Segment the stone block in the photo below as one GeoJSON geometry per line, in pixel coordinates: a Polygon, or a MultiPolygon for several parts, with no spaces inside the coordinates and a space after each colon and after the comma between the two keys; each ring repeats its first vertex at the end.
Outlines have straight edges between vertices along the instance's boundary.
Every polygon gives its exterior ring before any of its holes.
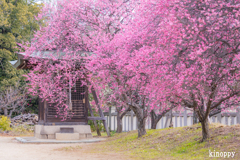
{"type": "Polygon", "coordinates": [[[56,136],[56,140],[78,140],[79,138],[79,133],[56,133],[55,136],[56,136]]]}
{"type": "Polygon", "coordinates": [[[71,128],[74,132],[78,134],[78,140],[79,138],[83,139],[86,138],[90,138],[92,137],[91,132],[90,125],[56,125],[52,126],[42,125],[35,125],[35,136],[36,138],[45,139],[55,139],[56,137],[56,133],[61,133],[61,128],[71,128]]]}
{"type": "Polygon", "coordinates": [[[80,139],[82,139],[86,138],[86,134],[84,134],[80,133],[79,136],[80,139]]]}
{"type": "Polygon", "coordinates": [[[55,139],[55,134],[49,134],[48,137],[48,139],[55,139]]]}
{"type": "Polygon", "coordinates": [[[48,136],[47,135],[35,134],[35,137],[41,139],[48,139],[48,136]]]}
{"type": "Polygon", "coordinates": [[[73,128],[75,134],[76,133],[91,133],[90,125],[59,125],[51,126],[39,125],[35,125],[35,133],[49,134],[53,134],[58,133],[60,132],[60,128],[69,128],[69,127],[73,128]]]}
{"type": "Polygon", "coordinates": [[[43,125],[35,125],[34,128],[35,126],[34,130],[35,134],[40,134],[40,133],[42,129],[43,125]]]}
{"type": "Polygon", "coordinates": [[[93,138],[93,137],[91,133],[87,133],[86,136],[86,138],[93,138]]]}

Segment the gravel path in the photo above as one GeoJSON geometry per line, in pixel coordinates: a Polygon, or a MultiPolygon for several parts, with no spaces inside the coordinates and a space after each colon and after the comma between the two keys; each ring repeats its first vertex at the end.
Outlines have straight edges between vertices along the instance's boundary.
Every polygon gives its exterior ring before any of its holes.
{"type": "Polygon", "coordinates": [[[124,160],[129,159],[118,154],[109,152],[110,153],[97,154],[87,153],[83,151],[85,151],[91,149],[91,145],[94,145],[94,143],[90,144],[83,143],[75,144],[24,144],[20,143],[13,138],[15,137],[4,137],[0,136],[0,160],[124,160]],[[69,150],[68,151],[61,149],[64,147],[76,147],[77,145],[81,148],[73,151],[69,150]]]}

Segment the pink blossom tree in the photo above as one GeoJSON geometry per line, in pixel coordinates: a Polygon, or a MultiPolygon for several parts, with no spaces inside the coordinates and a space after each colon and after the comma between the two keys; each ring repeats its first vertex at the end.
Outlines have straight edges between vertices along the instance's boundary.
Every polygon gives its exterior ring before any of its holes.
{"type": "Polygon", "coordinates": [[[98,78],[98,76],[93,76],[85,63],[90,61],[89,56],[96,53],[95,51],[103,44],[107,43],[113,39],[114,35],[118,33],[121,29],[121,24],[126,23],[130,18],[132,10],[133,4],[131,1],[119,1],[115,2],[106,0],[107,1],[76,1],[78,0],[69,2],[65,1],[58,2],[57,7],[51,7],[47,6],[43,9],[41,14],[37,17],[38,19],[45,18],[45,20],[48,24],[35,34],[35,38],[32,40],[32,44],[25,46],[25,54],[32,65],[33,69],[27,76],[30,82],[29,91],[34,95],[39,95],[42,99],[54,104],[58,110],[58,114],[64,119],[69,118],[70,115],[68,111],[69,106],[67,102],[69,90],[75,83],[78,79],[86,79],[81,83],[84,84],[91,83],[90,90],[93,86],[96,91],[100,91],[101,85],[96,84],[94,77],[98,78]],[[77,64],[82,68],[75,69],[77,64]]]}
{"type": "MultiPolygon", "coordinates": [[[[145,101],[139,104],[134,101],[136,90],[138,96],[146,100],[151,107],[150,110],[158,108],[164,113],[169,107],[159,108],[160,102],[168,102],[176,104],[180,107],[185,106],[193,109],[197,114],[202,126],[202,141],[205,141],[210,136],[208,122],[208,117],[210,112],[218,108],[223,109],[230,108],[239,103],[239,95],[240,91],[239,82],[239,15],[239,1],[193,1],[189,0],[185,1],[171,1],[154,1],[143,3],[138,11],[137,10],[131,25],[127,25],[121,33],[115,36],[115,40],[98,50],[97,57],[94,64],[100,75],[108,75],[100,81],[106,84],[111,81],[112,89],[117,91],[112,96],[117,99],[120,96],[121,101],[129,105],[139,119],[144,115],[139,108],[142,108],[141,104],[146,104],[145,101]]],[[[141,134],[145,134],[144,129],[141,134]]]]}
{"type": "MultiPolygon", "coordinates": [[[[240,91],[239,82],[239,47],[240,43],[239,38],[239,1],[194,1],[188,0],[186,1],[150,2],[143,7],[145,11],[151,10],[153,12],[147,12],[141,11],[140,17],[136,18],[135,27],[131,34],[126,34],[130,37],[130,44],[134,42],[136,50],[132,55],[136,56],[135,61],[138,61],[137,66],[132,67],[138,69],[138,73],[142,75],[149,75],[150,79],[148,85],[144,88],[149,90],[149,97],[152,101],[151,102],[152,107],[158,103],[168,101],[179,105],[179,107],[184,106],[192,108],[196,111],[202,126],[202,141],[205,141],[210,136],[208,124],[208,117],[210,112],[217,108],[226,109],[239,103],[239,95],[240,91]]],[[[125,50],[127,49],[125,44],[125,50]]]]}
{"type": "Polygon", "coordinates": [[[178,20],[180,31],[181,43],[178,44],[170,62],[169,69],[166,73],[170,76],[167,85],[164,87],[171,88],[169,93],[175,98],[172,100],[177,100],[187,107],[194,109],[202,126],[202,141],[204,141],[210,137],[208,122],[208,117],[210,112],[218,107],[225,108],[234,107],[234,105],[239,104],[239,95],[240,91],[239,82],[240,77],[239,66],[239,48],[240,43],[239,38],[239,9],[240,5],[239,1],[229,0],[231,1],[192,1],[183,1],[176,4],[175,13],[178,20]]]}
{"type": "MultiPolygon", "coordinates": [[[[135,10],[131,22],[123,26],[123,29],[114,38],[110,43],[100,46],[96,52],[97,54],[91,57],[91,61],[89,64],[89,68],[98,73],[99,79],[99,83],[107,84],[105,87],[111,88],[113,94],[108,99],[113,99],[121,105],[130,107],[134,112],[138,120],[138,135],[139,137],[146,134],[145,125],[146,118],[150,115],[151,110],[159,110],[159,116],[153,120],[156,127],[157,123],[166,112],[173,108],[166,105],[160,105],[160,102],[167,102],[169,98],[166,97],[162,94],[155,92],[156,87],[158,88],[157,84],[164,80],[161,76],[162,74],[156,75],[155,71],[158,67],[164,70],[164,66],[160,66],[159,55],[164,56],[161,52],[157,54],[155,53],[156,49],[154,46],[158,41],[160,34],[156,31],[158,23],[164,24],[164,20],[170,19],[174,17],[168,15],[169,12],[168,7],[170,2],[161,2],[161,6],[150,3],[147,1],[139,5],[135,10]],[[160,22],[156,22],[155,18],[160,22]],[[155,14],[158,14],[156,18],[155,14]],[[155,95],[156,93],[160,95],[155,95]]],[[[177,31],[173,27],[172,31],[173,33],[177,31]]],[[[165,35],[171,30],[165,30],[165,35]]],[[[163,93],[166,92],[162,90],[163,93]]]]}
{"type": "MultiPolygon", "coordinates": [[[[110,89],[112,94],[106,100],[116,102],[117,106],[126,106],[133,110],[138,119],[138,137],[146,134],[145,125],[146,118],[152,110],[159,110],[160,115],[173,108],[168,105],[159,105],[169,103],[178,108],[183,106],[192,108],[197,114],[202,126],[203,142],[209,137],[208,116],[211,111],[217,108],[229,108],[231,104],[237,104],[239,100],[239,57],[239,8],[240,2],[236,0],[220,1],[222,0],[194,1],[190,0],[142,1],[138,4],[131,1],[109,1],[72,1],[67,3],[61,2],[55,11],[46,11],[39,17],[49,15],[49,25],[36,33],[34,43],[25,50],[30,56],[37,51],[42,52],[54,50],[54,54],[50,54],[50,60],[42,62],[33,58],[32,63],[38,64],[28,78],[32,86],[38,87],[43,78],[46,83],[41,90],[41,97],[47,100],[50,95],[62,94],[64,98],[50,98],[57,102],[61,102],[60,108],[65,105],[64,112],[68,107],[65,102],[67,97],[66,90],[75,83],[78,78],[85,77],[93,85],[101,100],[105,99],[103,90],[110,89]],[[74,70],[76,62],[82,60],[84,70],[74,70]],[[55,76],[60,70],[62,74],[55,76]],[[65,60],[59,61],[59,57],[65,60]],[[55,63],[58,58],[59,63],[55,63]]],[[[64,115],[68,115],[65,111],[64,115]]],[[[32,90],[33,93],[38,93],[32,90]]]]}

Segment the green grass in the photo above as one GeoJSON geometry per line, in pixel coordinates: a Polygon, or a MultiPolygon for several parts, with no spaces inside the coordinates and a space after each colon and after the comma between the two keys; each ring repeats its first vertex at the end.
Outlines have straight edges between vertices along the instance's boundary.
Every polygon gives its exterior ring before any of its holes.
{"type": "Polygon", "coordinates": [[[115,133],[113,137],[108,138],[108,140],[97,144],[92,148],[91,152],[96,153],[107,152],[111,151],[120,153],[124,155],[128,156],[133,159],[175,159],[179,160],[192,159],[215,159],[213,158],[209,158],[209,150],[215,150],[220,152],[229,151],[236,152],[234,159],[240,159],[239,153],[240,147],[240,125],[232,126],[224,126],[217,124],[210,124],[210,138],[207,142],[200,143],[201,137],[201,131],[200,124],[199,124],[188,127],[171,128],[152,130],[147,130],[147,134],[140,138],[137,137],[137,131],[126,132],[119,134],[115,133]]]}
{"type": "MultiPolygon", "coordinates": [[[[106,132],[101,132],[101,137],[108,137],[106,132]]],[[[110,134],[112,138],[115,134],[117,132],[115,131],[111,131],[110,134]]],[[[92,136],[95,137],[99,137],[97,134],[97,132],[92,132],[92,136]]]]}

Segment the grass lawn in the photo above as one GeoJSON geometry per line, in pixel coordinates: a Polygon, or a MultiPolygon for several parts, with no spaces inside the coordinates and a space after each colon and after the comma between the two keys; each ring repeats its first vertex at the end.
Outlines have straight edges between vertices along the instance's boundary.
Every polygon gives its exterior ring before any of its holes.
{"type": "Polygon", "coordinates": [[[210,125],[210,139],[206,142],[200,143],[201,137],[201,130],[200,123],[192,126],[175,128],[171,128],[152,130],[147,130],[147,134],[141,138],[137,138],[137,131],[126,132],[119,134],[115,133],[112,137],[108,138],[105,142],[100,142],[93,146],[89,152],[96,153],[102,153],[110,151],[120,153],[124,155],[128,156],[133,159],[177,159],[175,160],[184,159],[184,160],[191,159],[220,159],[218,158],[209,158],[209,150],[219,152],[236,152],[235,157],[230,159],[240,159],[240,125],[230,126],[226,126],[219,124],[214,124],[214,123],[210,125]]]}
{"type": "MultiPolygon", "coordinates": [[[[101,132],[101,136],[99,137],[105,137],[103,138],[108,137],[106,132],[101,132]]],[[[92,132],[92,134],[94,137],[98,137],[97,132],[92,132]]]]}

